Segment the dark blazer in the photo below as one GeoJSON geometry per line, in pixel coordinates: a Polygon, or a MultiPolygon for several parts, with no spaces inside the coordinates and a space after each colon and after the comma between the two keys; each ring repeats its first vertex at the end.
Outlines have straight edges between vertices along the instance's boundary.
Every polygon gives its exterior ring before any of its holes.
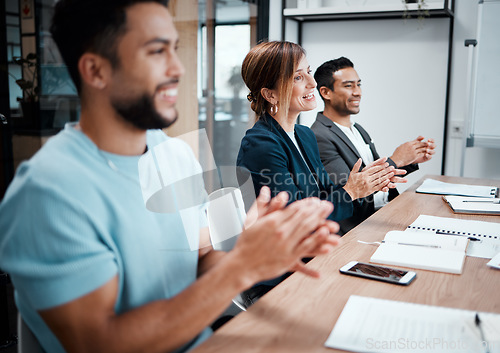
{"type": "MultiPolygon", "coordinates": [[[[347,181],[350,172],[357,160],[361,158],[357,150],[347,136],[329,118],[318,112],[316,120],[311,127],[317,141],[321,160],[330,177],[335,184],[344,185],[347,181]]],[[[375,212],[373,198],[373,194],[364,198],[364,202],[354,204],[354,213],[352,217],[343,220],[339,222],[343,235],[375,212]]],[[[354,126],[358,129],[364,141],[369,145],[375,161],[380,157],[370,136],[357,122],[354,126]]],[[[399,169],[405,169],[408,174],[418,169],[418,164],[411,164],[399,169]]],[[[389,201],[400,195],[396,189],[389,189],[389,201]]],[[[388,163],[396,168],[395,163],[388,157],[388,163]]],[[[366,166],[362,163],[360,170],[366,166]]]]}
{"type": "Polygon", "coordinates": [[[253,127],[247,131],[245,136],[242,140],[237,160],[237,165],[249,171],[253,181],[256,194],[257,196],[263,185],[269,186],[273,197],[281,191],[288,191],[290,198],[290,202],[313,196],[334,203],[334,209],[329,218],[336,221],[347,218],[352,216],[353,204],[351,197],[341,186],[333,184],[323,166],[320,159],[317,143],[314,135],[308,127],[300,125],[295,125],[295,136],[304,158],[299,153],[293,142],[275,119],[267,115],[257,121],[253,127]]]}

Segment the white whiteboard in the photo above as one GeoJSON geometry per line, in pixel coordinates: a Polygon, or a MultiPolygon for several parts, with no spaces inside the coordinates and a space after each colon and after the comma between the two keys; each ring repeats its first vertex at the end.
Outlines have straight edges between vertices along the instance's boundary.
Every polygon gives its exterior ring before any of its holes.
{"type": "MultiPolygon", "coordinates": [[[[403,190],[426,174],[441,174],[446,97],[450,18],[427,18],[422,22],[416,19],[409,20],[399,19],[384,19],[353,21],[321,21],[304,23],[302,30],[302,43],[307,52],[307,57],[313,73],[323,61],[345,56],[352,60],[362,81],[363,91],[360,113],[351,117],[369,132],[381,156],[390,156],[399,145],[420,135],[434,138],[437,145],[436,153],[431,161],[421,164],[420,171],[409,175],[407,184],[398,184],[398,190],[403,190]]],[[[301,124],[310,126],[314,122],[317,111],[323,110],[323,104],[316,90],[317,110],[301,113],[301,124]]]]}
{"type": "Polygon", "coordinates": [[[471,139],[470,140],[469,146],[500,147],[500,19],[500,0],[486,0],[479,5],[477,39],[477,45],[475,49],[475,65],[474,76],[472,84],[472,113],[469,130],[471,139]]]}

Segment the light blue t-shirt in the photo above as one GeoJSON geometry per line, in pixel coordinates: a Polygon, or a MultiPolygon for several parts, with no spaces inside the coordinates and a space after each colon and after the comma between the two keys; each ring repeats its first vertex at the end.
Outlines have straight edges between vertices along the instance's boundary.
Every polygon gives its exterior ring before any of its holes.
{"type": "MultiPolygon", "coordinates": [[[[143,156],[121,156],[100,151],[94,143],[72,125],[67,125],[63,131],[49,140],[31,160],[21,164],[0,206],[0,268],[9,273],[16,291],[16,302],[23,318],[47,352],[64,352],[62,346],[38,315],[37,310],[46,309],[72,301],[100,287],[118,275],[119,289],[115,310],[119,314],[153,301],[174,296],[194,282],[197,275],[199,228],[206,226],[204,202],[188,200],[191,194],[206,195],[203,186],[200,166],[187,145],[179,140],[167,137],[161,130],[147,132],[148,152],[143,156]]],[[[179,350],[184,351],[211,335],[207,328],[196,340],[179,350]]]]}

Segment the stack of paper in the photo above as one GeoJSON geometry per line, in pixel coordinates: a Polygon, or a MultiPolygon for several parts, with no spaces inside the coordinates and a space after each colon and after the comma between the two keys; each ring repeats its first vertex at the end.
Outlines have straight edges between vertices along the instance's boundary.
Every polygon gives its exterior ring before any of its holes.
{"type": "Polygon", "coordinates": [[[461,275],[466,254],[466,250],[469,240],[467,237],[461,237],[402,231],[392,231],[387,233],[382,243],[371,257],[370,262],[388,265],[392,265],[457,274],[461,275]]]}
{"type": "Polygon", "coordinates": [[[417,193],[424,193],[446,195],[450,195],[467,196],[476,197],[495,198],[498,194],[498,188],[493,186],[481,186],[475,185],[457,184],[447,183],[432,179],[425,179],[421,186],[419,186],[416,190],[417,193]]]}
{"type": "Polygon", "coordinates": [[[325,344],[326,347],[357,352],[428,352],[478,353],[485,352],[487,347],[491,353],[500,352],[500,315],[491,313],[477,313],[473,311],[409,303],[357,296],[350,297],[325,344]],[[475,324],[476,313],[480,317],[481,327],[475,324]],[[482,337],[481,329],[484,335],[484,342],[482,337]]]}
{"type": "Polygon", "coordinates": [[[485,214],[500,215],[500,199],[496,198],[491,199],[489,198],[469,197],[457,196],[443,196],[443,198],[455,213],[476,214],[485,214]]]}

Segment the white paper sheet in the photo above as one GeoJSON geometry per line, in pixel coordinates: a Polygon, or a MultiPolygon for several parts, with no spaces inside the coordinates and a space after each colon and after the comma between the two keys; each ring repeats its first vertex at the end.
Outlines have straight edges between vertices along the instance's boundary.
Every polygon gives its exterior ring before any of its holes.
{"type": "Polygon", "coordinates": [[[498,269],[500,269],[500,253],[499,253],[491,259],[492,260],[487,263],[488,266],[498,269]]]}
{"type": "Polygon", "coordinates": [[[485,345],[487,345],[491,353],[500,353],[500,314],[479,313],[486,342],[482,341],[481,334],[475,323],[476,312],[449,308],[363,297],[354,295],[350,297],[325,344],[327,347],[357,352],[423,352],[428,353],[437,352],[472,353],[486,352],[485,345]]]}
{"type": "Polygon", "coordinates": [[[425,179],[423,183],[416,190],[417,193],[425,193],[445,195],[449,195],[468,196],[477,197],[494,198],[498,192],[498,188],[493,186],[484,186],[461,184],[456,184],[448,183],[432,179],[425,179]]]}

